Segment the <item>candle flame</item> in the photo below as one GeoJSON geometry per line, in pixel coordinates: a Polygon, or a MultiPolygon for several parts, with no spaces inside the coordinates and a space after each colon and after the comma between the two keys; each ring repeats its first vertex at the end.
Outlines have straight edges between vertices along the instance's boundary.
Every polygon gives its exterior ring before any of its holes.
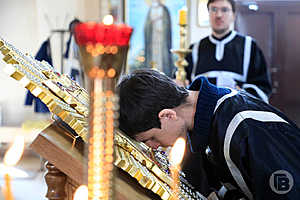
{"type": "Polygon", "coordinates": [[[74,194],[74,199],[72,200],[88,200],[88,187],[86,185],[82,185],[80,186],[76,189],[76,190],[74,194]]]}
{"type": "Polygon", "coordinates": [[[171,164],[175,165],[179,165],[181,162],[182,161],[185,150],[185,140],[181,137],[177,139],[171,150],[170,155],[170,160],[171,164]]]}
{"type": "Polygon", "coordinates": [[[113,24],[113,22],[114,20],[112,15],[107,15],[103,18],[103,22],[105,25],[109,25],[113,24]]]}
{"type": "Polygon", "coordinates": [[[13,166],[17,164],[17,163],[21,158],[24,150],[25,144],[24,140],[24,136],[19,136],[21,135],[17,136],[16,136],[13,143],[10,148],[6,151],[4,158],[4,164],[7,166],[13,166]]]}

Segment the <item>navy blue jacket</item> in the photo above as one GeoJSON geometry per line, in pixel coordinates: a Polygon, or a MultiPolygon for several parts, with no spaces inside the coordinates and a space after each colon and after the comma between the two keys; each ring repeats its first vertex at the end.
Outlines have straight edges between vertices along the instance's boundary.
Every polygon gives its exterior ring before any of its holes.
{"type": "Polygon", "coordinates": [[[202,152],[206,151],[210,168],[206,171],[208,174],[208,179],[212,174],[216,180],[223,185],[236,188],[249,199],[263,200],[268,199],[300,199],[300,129],[280,111],[268,104],[258,99],[251,97],[244,92],[240,92],[223,88],[219,88],[209,83],[206,78],[200,77],[192,83],[190,90],[200,90],[199,94],[193,132],[189,133],[189,142],[193,152],[202,152]]]}

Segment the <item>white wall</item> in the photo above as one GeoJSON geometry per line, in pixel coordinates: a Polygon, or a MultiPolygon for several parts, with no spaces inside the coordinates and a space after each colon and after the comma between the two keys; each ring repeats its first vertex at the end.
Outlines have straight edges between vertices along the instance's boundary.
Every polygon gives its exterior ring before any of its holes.
{"type": "Polygon", "coordinates": [[[199,41],[199,39],[203,38],[207,36],[211,33],[211,31],[210,27],[201,27],[198,25],[198,21],[197,17],[198,11],[197,12],[198,6],[198,0],[190,0],[188,1],[189,7],[189,42],[192,43],[199,41]]]}
{"type": "MultiPolygon", "coordinates": [[[[36,5],[34,0],[9,0],[0,0],[0,13],[1,11],[0,24],[1,27],[0,32],[0,36],[13,43],[16,47],[25,52],[33,53],[37,50],[38,46],[38,33],[36,28],[37,24],[37,16],[35,11],[36,9],[36,5]]],[[[2,108],[2,119],[3,125],[16,125],[21,123],[24,119],[29,118],[33,115],[32,109],[25,108],[24,105],[25,94],[26,90],[23,88],[15,81],[11,78],[7,77],[7,75],[3,73],[2,69],[4,65],[1,54],[0,77],[0,105],[2,108]]]]}
{"type": "MultiPolygon", "coordinates": [[[[95,20],[98,18],[100,9],[99,0],[50,0],[0,0],[0,28],[0,36],[7,40],[17,48],[32,55],[35,55],[43,41],[47,39],[51,32],[51,29],[67,29],[70,22],[72,20],[76,17],[83,21],[90,20],[95,20]]],[[[2,56],[1,54],[0,69],[0,104],[2,112],[2,125],[9,126],[20,126],[23,121],[44,118],[49,118],[49,115],[39,115],[33,112],[33,106],[29,107],[25,107],[24,105],[26,90],[14,80],[6,75],[2,70],[2,69],[5,64],[2,60],[2,56]]],[[[60,70],[60,40],[58,34],[54,34],[51,38],[51,44],[53,63],[57,70],[60,70]]],[[[65,40],[67,40],[68,36],[66,33],[65,40]]]]}

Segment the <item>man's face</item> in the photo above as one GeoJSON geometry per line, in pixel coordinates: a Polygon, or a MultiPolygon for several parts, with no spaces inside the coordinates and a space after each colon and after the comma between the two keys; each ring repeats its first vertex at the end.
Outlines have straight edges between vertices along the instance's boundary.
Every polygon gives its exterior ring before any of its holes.
{"type": "Polygon", "coordinates": [[[213,31],[214,32],[218,34],[222,34],[227,32],[229,29],[231,24],[234,20],[235,18],[235,14],[233,13],[231,4],[226,0],[219,0],[212,3],[210,3],[208,8],[209,12],[210,24],[213,31]]]}
{"type": "Polygon", "coordinates": [[[161,128],[153,128],[149,130],[139,133],[133,137],[138,141],[143,142],[148,146],[154,149],[158,148],[160,146],[165,147],[172,146],[175,142],[178,137],[181,137],[186,138],[186,133],[187,131],[182,120],[181,119],[174,121],[175,120],[162,119],[161,122],[161,128]]]}

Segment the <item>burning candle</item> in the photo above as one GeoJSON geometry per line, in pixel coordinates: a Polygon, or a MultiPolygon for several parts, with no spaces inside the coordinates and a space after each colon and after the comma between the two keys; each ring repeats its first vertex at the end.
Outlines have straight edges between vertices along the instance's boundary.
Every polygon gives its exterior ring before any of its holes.
{"type": "Polygon", "coordinates": [[[171,174],[173,181],[173,185],[172,189],[174,193],[175,197],[175,199],[178,199],[179,190],[180,186],[179,173],[181,169],[181,167],[180,165],[182,161],[185,150],[185,140],[182,138],[178,138],[172,148],[170,153],[171,173],[171,174]]]}
{"type": "Polygon", "coordinates": [[[113,16],[111,15],[106,15],[103,19],[103,23],[106,25],[112,25],[114,21],[113,18],[113,16]]]}
{"type": "Polygon", "coordinates": [[[23,153],[25,144],[24,143],[24,137],[22,136],[16,136],[16,137],[13,143],[10,148],[9,148],[5,154],[4,159],[4,164],[8,169],[4,176],[5,184],[5,188],[4,186],[3,191],[5,198],[5,200],[12,200],[14,199],[11,187],[11,175],[9,170],[9,167],[11,167],[17,164],[18,161],[20,160],[23,153]]]}
{"type": "MultiPolygon", "coordinates": [[[[109,15],[106,15],[101,23],[90,22],[77,24],[75,28],[75,37],[76,41],[79,46],[85,46],[89,49],[89,53],[93,52],[96,48],[97,45],[108,46],[128,46],[130,37],[132,32],[132,28],[124,24],[113,24],[113,16],[109,15]]],[[[99,55],[96,52],[95,55],[99,55]]]]}
{"type": "Polygon", "coordinates": [[[187,10],[185,7],[179,10],[179,25],[186,25],[187,23],[187,10]]]}
{"type": "Polygon", "coordinates": [[[80,186],[76,189],[76,190],[74,194],[74,196],[73,200],[88,200],[88,187],[86,185],[82,185],[80,186]]]}
{"type": "Polygon", "coordinates": [[[5,200],[12,200],[14,199],[13,196],[11,188],[11,178],[9,174],[7,173],[4,174],[5,185],[3,189],[4,197],[5,195],[5,200]]]}

